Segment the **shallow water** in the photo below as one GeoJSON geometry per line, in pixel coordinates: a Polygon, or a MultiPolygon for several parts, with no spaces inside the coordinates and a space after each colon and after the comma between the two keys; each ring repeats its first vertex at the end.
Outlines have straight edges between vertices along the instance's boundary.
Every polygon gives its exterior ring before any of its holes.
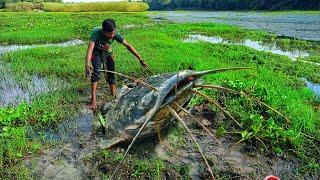
{"type": "Polygon", "coordinates": [[[156,12],[152,11],[154,12],[149,12],[149,16],[156,20],[171,20],[177,22],[190,22],[194,23],[203,22],[212,22],[228,24],[243,27],[249,29],[257,29],[261,30],[275,33],[279,36],[283,36],[296,38],[300,39],[316,41],[320,41],[320,13],[309,14],[305,13],[296,13],[292,12],[288,13],[278,13],[252,12],[219,11],[160,11],[156,12]]]}
{"type": "Polygon", "coordinates": [[[296,51],[285,51],[280,48],[276,43],[270,44],[263,44],[262,42],[254,41],[248,39],[244,40],[241,42],[236,42],[216,36],[208,36],[197,34],[193,34],[195,35],[189,35],[185,40],[184,38],[183,42],[196,42],[200,41],[207,42],[215,44],[226,44],[243,45],[254,49],[259,51],[270,52],[274,54],[277,54],[286,56],[293,60],[297,60],[297,58],[309,57],[309,53],[304,51],[294,50],[296,51]]]}
{"type": "Polygon", "coordinates": [[[313,83],[304,78],[301,79],[306,83],[306,86],[316,95],[316,99],[315,100],[320,103],[320,84],[313,83]]]}
{"type": "Polygon", "coordinates": [[[36,75],[31,75],[25,74],[23,79],[18,82],[14,77],[14,72],[11,70],[10,63],[6,63],[1,61],[1,56],[3,53],[10,52],[18,50],[39,47],[47,47],[52,46],[65,47],[79,45],[85,42],[81,40],[72,40],[67,42],[57,43],[51,43],[40,45],[10,45],[6,46],[0,45],[0,106],[8,106],[12,105],[14,106],[18,104],[23,101],[30,103],[34,97],[43,94],[54,91],[67,86],[62,80],[57,79],[49,81],[47,78],[36,75]]]}
{"type": "Polygon", "coordinates": [[[23,49],[27,49],[39,47],[47,47],[51,46],[64,47],[74,46],[84,44],[84,41],[76,39],[75,39],[73,40],[72,40],[60,43],[51,43],[31,45],[0,45],[0,55],[4,53],[14,51],[23,49]]]}
{"type": "Polygon", "coordinates": [[[36,75],[32,76],[30,81],[26,82],[26,85],[23,86],[14,79],[12,75],[13,73],[8,66],[9,65],[1,64],[0,62],[0,81],[1,79],[0,86],[0,106],[16,105],[20,103],[22,101],[29,103],[31,102],[32,98],[38,95],[50,92],[50,91],[54,91],[62,87],[61,82],[62,81],[56,80],[48,82],[47,78],[42,78],[36,75]]]}

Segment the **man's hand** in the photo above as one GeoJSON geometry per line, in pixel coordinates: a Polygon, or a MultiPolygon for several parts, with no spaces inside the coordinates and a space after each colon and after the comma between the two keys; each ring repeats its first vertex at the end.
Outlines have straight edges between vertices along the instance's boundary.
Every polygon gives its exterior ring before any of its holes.
{"type": "Polygon", "coordinates": [[[90,65],[85,65],[85,74],[88,80],[89,78],[90,80],[92,73],[92,67],[88,66],[90,65]]]}
{"type": "Polygon", "coordinates": [[[139,59],[140,64],[145,68],[149,67],[148,66],[144,61],[143,59],[139,59]]]}
{"type": "Polygon", "coordinates": [[[92,70],[91,61],[92,57],[92,53],[95,45],[95,42],[90,40],[89,43],[85,59],[84,63],[85,65],[85,76],[89,79],[91,78],[92,70]]]}

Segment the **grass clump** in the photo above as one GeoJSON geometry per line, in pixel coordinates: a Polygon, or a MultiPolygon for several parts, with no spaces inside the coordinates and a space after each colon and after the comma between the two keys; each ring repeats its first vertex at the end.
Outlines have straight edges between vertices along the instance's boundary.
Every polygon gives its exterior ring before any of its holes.
{"type": "Polygon", "coordinates": [[[30,111],[30,107],[25,103],[23,103],[18,106],[14,108],[0,108],[0,144],[1,142],[0,151],[0,164],[1,168],[0,173],[1,177],[21,178],[21,176],[26,177],[28,173],[26,173],[26,169],[21,166],[15,166],[21,162],[24,156],[30,154],[37,152],[40,148],[39,144],[35,142],[29,142],[26,138],[26,126],[28,123],[28,116],[30,111]],[[20,169],[18,173],[13,172],[17,169],[20,169]]]}
{"type": "Polygon", "coordinates": [[[139,12],[148,10],[149,6],[145,3],[139,2],[93,2],[89,3],[72,3],[68,4],[64,3],[44,3],[44,5],[43,10],[49,12],[106,12],[110,11],[117,12],[139,12]]]}
{"type": "Polygon", "coordinates": [[[168,133],[168,142],[174,147],[178,148],[183,147],[186,143],[185,132],[183,128],[178,126],[175,126],[171,128],[170,129],[168,133]]]}
{"type": "MultiPolygon", "coordinates": [[[[166,162],[156,158],[145,158],[137,157],[133,155],[128,155],[124,162],[118,170],[118,174],[117,178],[122,179],[130,179],[134,178],[143,179],[162,179],[166,177],[165,174],[166,171],[169,171],[169,167],[166,162]]],[[[94,162],[97,167],[92,169],[94,171],[94,169],[98,169],[102,171],[104,177],[110,177],[113,172],[115,168],[122,159],[123,158],[123,154],[116,152],[107,150],[103,150],[102,152],[96,153],[91,157],[87,160],[94,162]]],[[[94,174],[96,172],[91,172],[94,174]]]]}

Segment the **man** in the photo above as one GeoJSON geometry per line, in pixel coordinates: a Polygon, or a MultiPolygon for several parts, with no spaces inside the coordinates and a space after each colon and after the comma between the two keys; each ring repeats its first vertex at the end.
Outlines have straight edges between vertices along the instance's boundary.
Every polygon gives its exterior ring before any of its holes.
{"type": "MultiPolygon", "coordinates": [[[[85,60],[85,71],[87,76],[91,75],[91,101],[90,108],[93,110],[97,110],[96,92],[100,74],[101,64],[103,64],[103,68],[113,72],[115,68],[114,60],[112,54],[112,49],[111,45],[115,40],[119,43],[123,44],[139,61],[143,67],[147,67],[147,65],[132,45],[129,44],[116,30],[116,25],[114,19],[107,19],[102,22],[102,27],[96,27],[92,30],[88,47],[85,60]],[[91,62],[93,67],[93,73],[92,71],[91,62]]],[[[112,97],[116,95],[115,75],[112,73],[105,73],[105,78],[109,85],[112,97]]]]}

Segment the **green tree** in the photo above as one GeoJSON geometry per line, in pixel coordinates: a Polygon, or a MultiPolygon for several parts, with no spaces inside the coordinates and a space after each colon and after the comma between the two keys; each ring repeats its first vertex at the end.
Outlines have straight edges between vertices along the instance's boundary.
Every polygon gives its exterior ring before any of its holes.
{"type": "Polygon", "coordinates": [[[6,3],[5,4],[5,0],[0,0],[0,9],[4,8],[6,3]]]}

